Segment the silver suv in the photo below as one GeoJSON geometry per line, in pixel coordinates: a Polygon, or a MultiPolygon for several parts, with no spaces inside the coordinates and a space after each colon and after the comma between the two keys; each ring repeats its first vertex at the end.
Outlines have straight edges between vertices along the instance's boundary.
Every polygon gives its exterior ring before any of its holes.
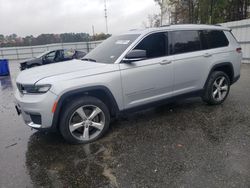
{"type": "Polygon", "coordinates": [[[57,64],[52,64],[21,72],[17,77],[16,106],[17,112],[22,115],[25,122],[28,126],[40,130],[52,129],[59,130],[64,138],[71,143],[85,143],[93,141],[101,137],[109,128],[110,119],[116,117],[123,112],[134,109],[150,107],[164,102],[176,100],[182,97],[200,96],[208,104],[220,104],[227,98],[231,85],[239,79],[242,55],[240,46],[235,39],[229,29],[220,26],[198,25],[172,25],[164,27],[139,30],[132,30],[124,34],[110,37],[83,58],[85,59],[57,64]]]}

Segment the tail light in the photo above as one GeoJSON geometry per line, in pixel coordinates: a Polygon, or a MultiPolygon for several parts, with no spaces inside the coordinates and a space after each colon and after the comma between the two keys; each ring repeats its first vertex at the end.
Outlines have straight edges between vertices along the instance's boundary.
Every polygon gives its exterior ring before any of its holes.
{"type": "Polygon", "coordinates": [[[239,53],[242,53],[242,48],[238,48],[235,50],[239,53]]]}

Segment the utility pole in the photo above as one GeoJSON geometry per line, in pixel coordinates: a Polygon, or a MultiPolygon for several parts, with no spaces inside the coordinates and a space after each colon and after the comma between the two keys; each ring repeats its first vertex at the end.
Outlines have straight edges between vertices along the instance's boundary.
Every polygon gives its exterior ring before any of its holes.
{"type": "Polygon", "coordinates": [[[95,33],[94,25],[92,25],[92,30],[93,35],[94,37],[95,33]]]}
{"type": "Polygon", "coordinates": [[[92,38],[95,42],[95,32],[94,25],[92,25],[92,30],[93,36],[92,38]]]}
{"type": "Polygon", "coordinates": [[[104,0],[104,14],[106,26],[106,34],[108,34],[108,22],[107,11],[107,7],[106,0],[104,0]]]}

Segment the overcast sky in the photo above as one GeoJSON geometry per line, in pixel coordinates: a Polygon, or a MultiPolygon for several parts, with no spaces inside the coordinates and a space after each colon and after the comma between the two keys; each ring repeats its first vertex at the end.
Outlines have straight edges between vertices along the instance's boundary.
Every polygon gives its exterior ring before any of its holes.
{"type": "MultiPolygon", "coordinates": [[[[95,28],[95,32],[99,33],[101,32],[105,32],[104,5],[104,0],[0,0],[0,34],[8,35],[14,33],[20,36],[32,35],[36,36],[42,33],[53,33],[76,32],[85,32],[92,33],[92,24],[95,28]]],[[[147,15],[150,14],[157,13],[159,9],[153,0],[107,0],[108,18],[109,33],[116,34],[130,29],[142,27],[142,22],[147,20],[147,15]]]]}

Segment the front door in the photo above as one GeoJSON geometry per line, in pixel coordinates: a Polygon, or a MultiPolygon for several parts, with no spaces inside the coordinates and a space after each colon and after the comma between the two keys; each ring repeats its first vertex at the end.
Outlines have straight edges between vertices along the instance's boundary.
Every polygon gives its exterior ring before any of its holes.
{"type": "Polygon", "coordinates": [[[173,85],[173,72],[172,57],[168,56],[168,39],[167,32],[163,32],[159,33],[154,33],[147,36],[137,45],[134,49],[146,50],[147,58],[143,60],[130,63],[120,63],[121,78],[122,82],[124,101],[124,105],[125,109],[145,104],[169,97],[172,95],[173,85]]]}
{"type": "Polygon", "coordinates": [[[43,60],[43,64],[47,64],[54,63],[54,60],[56,56],[56,51],[53,51],[49,53],[44,56],[43,60]]]}

